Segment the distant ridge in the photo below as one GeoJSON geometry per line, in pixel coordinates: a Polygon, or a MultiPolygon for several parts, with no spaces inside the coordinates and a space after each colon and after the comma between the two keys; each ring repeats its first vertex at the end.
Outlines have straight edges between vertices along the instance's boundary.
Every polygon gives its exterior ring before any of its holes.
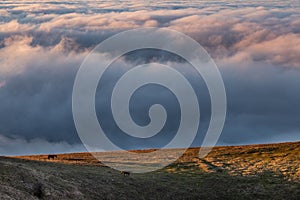
{"type": "MultiPolygon", "coordinates": [[[[255,175],[260,172],[269,171],[283,175],[291,179],[300,179],[300,142],[283,142],[285,143],[264,144],[260,144],[236,146],[220,146],[214,147],[210,153],[204,159],[199,159],[198,156],[199,147],[193,147],[188,149],[183,156],[180,157],[175,164],[180,163],[190,163],[190,165],[205,171],[207,172],[222,171],[226,171],[232,175],[255,175]],[[216,170],[211,167],[208,171],[206,165],[215,166],[216,170]]],[[[13,157],[28,160],[63,163],[68,164],[104,166],[105,165],[96,159],[89,153],[74,153],[72,154],[58,154],[58,159],[48,159],[48,155],[19,156],[13,157]]],[[[126,157],[122,157],[121,152],[99,152],[98,154],[105,158],[114,156],[118,158],[118,162],[126,162],[126,157]]],[[[145,153],[154,151],[157,149],[145,149],[143,150],[131,150],[131,152],[136,152],[137,156],[141,153],[145,153]]],[[[178,149],[165,149],[164,152],[170,156],[175,156],[178,149]]]]}

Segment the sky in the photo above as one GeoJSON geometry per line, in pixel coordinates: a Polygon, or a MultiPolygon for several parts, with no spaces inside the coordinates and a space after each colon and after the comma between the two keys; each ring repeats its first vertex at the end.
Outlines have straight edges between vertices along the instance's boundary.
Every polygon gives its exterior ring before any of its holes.
{"type": "MultiPolygon", "coordinates": [[[[76,74],[83,60],[98,43],[119,32],[142,27],[161,27],[173,29],[186,34],[201,44],[214,60],[218,67],[223,78],[227,96],[227,114],[224,128],[217,145],[231,145],[293,141],[300,141],[300,10],[299,1],[293,0],[236,1],[205,1],[201,0],[185,1],[164,0],[160,1],[45,1],[20,1],[2,1],[0,5],[0,155],[13,155],[85,151],[76,131],[72,114],[72,89],[76,74]]],[[[207,129],[210,117],[210,100],[205,83],[190,69],[190,65],[171,53],[149,50],[143,50],[130,53],[119,58],[106,73],[107,77],[100,81],[105,87],[98,87],[96,95],[96,109],[99,120],[107,132],[107,136],[115,143],[127,149],[161,147],[171,139],[178,128],[179,114],[178,103],[170,91],[156,85],[141,88],[133,96],[130,105],[132,119],[140,125],[149,124],[148,109],[153,103],[161,103],[167,109],[168,119],[162,133],[152,138],[143,141],[123,134],[113,121],[109,106],[111,91],[115,82],[123,73],[134,65],[146,63],[152,60],[170,64],[183,73],[191,82],[201,103],[201,120],[198,134],[192,146],[199,146],[207,129]]]]}

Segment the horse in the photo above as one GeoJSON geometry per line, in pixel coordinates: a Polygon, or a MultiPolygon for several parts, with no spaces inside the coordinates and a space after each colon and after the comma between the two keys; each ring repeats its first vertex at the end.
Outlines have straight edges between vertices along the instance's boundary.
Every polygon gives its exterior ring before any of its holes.
{"type": "Polygon", "coordinates": [[[57,155],[48,155],[48,159],[53,159],[57,158],[57,155]]]}
{"type": "Polygon", "coordinates": [[[120,171],[120,173],[124,176],[130,176],[130,172],[126,171],[120,171]]]}

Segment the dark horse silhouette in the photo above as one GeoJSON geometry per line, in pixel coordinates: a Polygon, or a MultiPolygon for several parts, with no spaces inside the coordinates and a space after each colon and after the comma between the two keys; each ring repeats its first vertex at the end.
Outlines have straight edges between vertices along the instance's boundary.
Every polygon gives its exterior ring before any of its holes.
{"type": "Polygon", "coordinates": [[[120,173],[124,176],[129,176],[130,174],[130,172],[126,171],[120,171],[120,173]]]}
{"type": "Polygon", "coordinates": [[[48,159],[53,159],[57,158],[57,155],[48,155],[48,159]]]}

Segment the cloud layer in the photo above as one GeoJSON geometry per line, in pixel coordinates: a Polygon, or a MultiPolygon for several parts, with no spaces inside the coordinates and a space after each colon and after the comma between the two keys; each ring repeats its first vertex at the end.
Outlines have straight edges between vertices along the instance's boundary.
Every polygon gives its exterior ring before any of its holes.
{"type": "MultiPolygon", "coordinates": [[[[117,2],[73,1],[66,2],[58,1],[45,1],[33,2],[21,1],[17,3],[6,1],[0,7],[0,154],[20,154],[19,150],[12,148],[17,144],[32,149],[25,152],[46,152],[38,148],[45,143],[50,152],[54,151],[57,144],[61,144],[61,151],[76,150],[80,142],[73,122],[71,108],[71,97],[73,84],[76,73],[85,56],[100,42],[112,35],[121,31],[141,27],[168,27],[185,33],[200,43],[210,54],[218,65],[223,76],[228,97],[228,116],[219,144],[238,144],[300,140],[299,102],[300,68],[300,20],[299,4],[295,1],[256,1],[246,2],[224,1],[191,1],[183,3],[174,1],[150,2],[149,3],[128,1],[117,2]],[[34,146],[26,141],[38,141],[34,146]]],[[[170,55],[160,52],[155,54],[145,50],[120,59],[115,65],[116,70],[111,71],[105,83],[109,85],[119,73],[130,65],[154,60],[169,63],[185,70],[186,63],[179,62],[170,55]]],[[[164,145],[171,137],[176,125],[170,125],[166,129],[170,134],[147,142],[140,142],[116,134],[116,127],[109,127],[111,136],[117,142],[128,140],[124,148],[139,148],[164,145]]],[[[139,103],[134,113],[134,119],[143,124],[147,123],[147,105],[155,101],[156,95],[149,95],[149,91],[142,91],[136,95],[139,103]],[[154,101],[140,100],[146,96],[154,101]]],[[[201,144],[201,133],[205,132],[210,114],[209,107],[210,103],[207,93],[198,92],[198,97],[202,99],[203,115],[203,125],[193,145],[201,144]]],[[[169,106],[170,115],[178,113],[174,106],[176,102],[168,103],[171,97],[166,96],[161,102],[169,106]]],[[[195,78],[193,71],[183,71],[192,82],[195,78]]],[[[198,90],[205,88],[203,82],[193,81],[198,90]]],[[[99,113],[103,100],[99,97],[99,113]]],[[[171,124],[178,119],[174,117],[169,120],[171,124]]],[[[106,124],[113,124],[110,120],[106,124]]],[[[163,92],[159,88],[157,92],[163,92]]]]}

